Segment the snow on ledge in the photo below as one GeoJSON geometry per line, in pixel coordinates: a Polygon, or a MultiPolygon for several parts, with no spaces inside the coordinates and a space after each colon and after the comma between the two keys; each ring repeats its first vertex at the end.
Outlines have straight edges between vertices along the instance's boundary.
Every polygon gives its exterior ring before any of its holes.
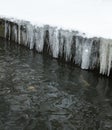
{"type": "Polygon", "coordinates": [[[45,24],[38,22],[37,22],[34,20],[19,19],[14,17],[5,16],[4,14],[4,16],[0,15],[0,18],[4,19],[17,23],[22,23],[22,21],[25,22],[27,22],[33,25],[34,26],[42,27],[46,25],[57,28],[57,29],[61,29],[71,31],[76,31],[77,32],[79,36],[81,36],[85,38],[95,38],[95,37],[99,38],[112,39],[112,37],[107,35],[106,37],[106,35],[102,33],[103,34],[97,34],[96,32],[96,34],[89,32],[83,32],[82,30],[73,28],[71,27],[67,27],[59,25],[51,24],[45,24]]]}
{"type": "Polygon", "coordinates": [[[20,20],[8,17],[8,18],[1,16],[1,17],[5,22],[5,38],[9,40],[13,40],[17,43],[26,46],[30,49],[34,49],[38,52],[48,51],[49,55],[50,55],[54,58],[63,58],[67,62],[72,62],[78,65],[83,69],[91,69],[100,68],[99,73],[105,75],[109,76],[111,71],[112,65],[112,39],[108,39],[99,37],[90,37],[84,33],[83,33],[69,29],[70,30],[65,30],[62,28],[58,27],[54,27],[47,25],[42,24],[38,24],[34,25],[28,21],[20,20]],[[47,49],[48,50],[44,50],[46,45],[47,49]],[[14,23],[18,23],[16,24],[11,24],[11,22],[14,23]]]}

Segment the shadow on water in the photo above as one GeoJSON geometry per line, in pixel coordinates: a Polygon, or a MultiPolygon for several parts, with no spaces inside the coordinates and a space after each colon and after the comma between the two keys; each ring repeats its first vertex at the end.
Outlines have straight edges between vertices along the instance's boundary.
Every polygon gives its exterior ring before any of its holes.
{"type": "Polygon", "coordinates": [[[82,70],[76,67],[71,66],[57,61],[46,56],[41,55],[29,50],[24,47],[17,46],[16,44],[5,41],[0,38],[0,130],[112,130],[112,79],[105,77],[101,77],[94,73],[82,70]]]}

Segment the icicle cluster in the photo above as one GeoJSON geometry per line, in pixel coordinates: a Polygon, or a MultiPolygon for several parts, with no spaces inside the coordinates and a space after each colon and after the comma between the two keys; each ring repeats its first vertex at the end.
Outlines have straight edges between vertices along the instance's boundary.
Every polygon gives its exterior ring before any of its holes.
{"type": "Polygon", "coordinates": [[[57,27],[52,27],[48,25],[41,26],[41,27],[34,25],[33,25],[29,22],[22,21],[16,20],[11,21],[10,18],[8,21],[6,18],[5,23],[5,35],[4,35],[6,39],[15,41],[16,42],[19,44],[22,44],[30,48],[31,49],[36,49],[39,53],[45,51],[45,48],[47,48],[46,51],[55,58],[63,58],[65,61],[72,62],[80,66],[81,66],[82,69],[89,69],[100,68],[100,72],[101,74],[105,74],[109,76],[111,70],[112,64],[112,40],[109,40],[101,38],[86,38],[80,35],[78,32],[65,30],[56,28],[57,27]]]}
{"type": "Polygon", "coordinates": [[[100,46],[100,73],[103,74],[107,74],[109,76],[112,65],[112,40],[101,39],[100,46]]]}

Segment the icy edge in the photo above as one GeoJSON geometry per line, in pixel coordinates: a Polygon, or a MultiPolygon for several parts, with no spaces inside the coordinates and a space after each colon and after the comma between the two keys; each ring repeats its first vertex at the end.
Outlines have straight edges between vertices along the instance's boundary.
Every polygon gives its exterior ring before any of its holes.
{"type": "Polygon", "coordinates": [[[12,40],[19,44],[22,44],[30,49],[35,49],[36,51],[41,53],[41,52],[45,51],[50,55],[55,58],[62,58],[67,62],[73,62],[73,63],[78,65],[79,66],[83,69],[92,69],[99,68],[99,73],[105,75],[109,76],[112,66],[112,40],[110,39],[106,39],[102,38],[94,37],[91,38],[86,36],[84,33],[80,33],[77,31],[69,30],[65,30],[61,28],[49,26],[50,25],[34,25],[32,24],[28,21],[20,20],[12,18],[1,17],[1,19],[3,19],[5,23],[5,28],[4,37],[9,40],[12,40]]]}

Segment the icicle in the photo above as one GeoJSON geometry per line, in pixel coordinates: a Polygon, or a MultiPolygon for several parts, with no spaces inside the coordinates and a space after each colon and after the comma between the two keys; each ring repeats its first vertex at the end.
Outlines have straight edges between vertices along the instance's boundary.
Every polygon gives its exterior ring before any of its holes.
{"type": "Polygon", "coordinates": [[[64,49],[63,51],[64,47],[65,38],[64,35],[64,30],[60,29],[59,32],[59,53],[60,57],[62,57],[64,52],[63,53],[64,49]]]}
{"type": "Polygon", "coordinates": [[[17,44],[17,27],[18,26],[14,25],[14,39],[17,44]]]}
{"type": "Polygon", "coordinates": [[[108,74],[107,75],[109,76],[111,68],[112,68],[112,40],[109,40],[109,50],[108,54],[109,52],[108,65],[108,74]]]}
{"type": "Polygon", "coordinates": [[[20,36],[21,26],[18,22],[18,42],[20,45],[21,39],[20,41],[20,36]]]}
{"type": "Polygon", "coordinates": [[[82,47],[83,45],[82,50],[82,61],[81,68],[84,69],[89,69],[90,65],[90,59],[91,51],[92,43],[93,41],[89,39],[87,39],[83,42],[85,43],[82,43],[82,47]]]}
{"type": "Polygon", "coordinates": [[[64,35],[65,33],[65,42],[64,49],[65,57],[66,61],[70,61],[71,59],[71,52],[72,40],[73,36],[71,32],[67,31],[65,31],[64,35]]]}
{"type": "Polygon", "coordinates": [[[21,37],[22,45],[23,43],[26,47],[27,45],[27,39],[26,32],[27,31],[23,30],[21,32],[21,37]]]}
{"type": "Polygon", "coordinates": [[[11,34],[11,30],[10,23],[8,23],[8,40],[10,40],[11,34]]]}
{"type": "Polygon", "coordinates": [[[100,44],[99,39],[94,38],[93,41],[91,49],[91,53],[90,62],[90,69],[94,69],[99,67],[99,50],[100,44]]]}
{"type": "Polygon", "coordinates": [[[7,38],[7,33],[8,29],[7,31],[8,26],[6,20],[5,21],[5,28],[4,37],[7,38]]]}
{"type": "Polygon", "coordinates": [[[81,65],[82,59],[82,51],[83,47],[82,49],[82,44],[84,41],[85,40],[81,37],[77,36],[76,39],[76,46],[75,59],[75,63],[79,65],[81,65]]]}
{"type": "Polygon", "coordinates": [[[27,40],[28,46],[31,50],[32,49],[34,48],[34,26],[29,23],[27,24],[26,25],[27,40]]]}
{"type": "Polygon", "coordinates": [[[66,61],[70,61],[71,59],[71,54],[72,56],[71,52],[72,40],[73,36],[72,32],[71,32],[67,30],[66,31],[61,29],[59,31],[59,51],[60,57],[63,57],[63,55],[66,61]]]}
{"type": "Polygon", "coordinates": [[[100,73],[103,74],[107,74],[108,68],[108,53],[109,47],[108,40],[106,40],[102,38],[100,41],[100,73]]]}
{"type": "Polygon", "coordinates": [[[10,39],[16,42],[17,42],[17,29],[15,24],[13,24],[12,29],[12,33],[11,38],[13,39],[10,39]]]}
{"type": "Polygon", "coordinates": [[[11,36],[11,40],[14,41],[15,37],[14,28],[14,24],[12,24],[12,28],[11,31],[12,29],[11,36]]]}
{"type": "Polygon", "coordinates": [[[57,29],[52,27],[49,27],[49,42],[52,54],[54,58],[58,58],[59,50],[59,33],[57,29]]]}
{"type": "Polygon", "coordinates": [[[44,41],[44,28],[40,27],[36,27],[35,30],[34,35],[35,41],[35,45],[36,49],[38,52],[42,52],[43,51],[44,41]]]}

